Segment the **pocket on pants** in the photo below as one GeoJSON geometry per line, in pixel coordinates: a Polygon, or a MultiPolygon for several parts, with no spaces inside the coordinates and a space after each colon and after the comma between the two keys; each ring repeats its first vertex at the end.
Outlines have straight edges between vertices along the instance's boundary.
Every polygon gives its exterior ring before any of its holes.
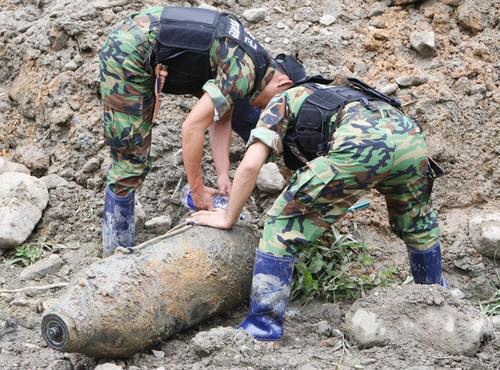
{"type": "Polygon", "coordinates": [[[272,207],[266,214],[270,216],[282,216],[289,217],[298,216],[305,213],[308,207],[312,206],[317,198],[321,195],[322,190],[334,179],[337,173],[330,160],[325,157],[318,157],[312,161],[308,162],[307,166],[302,167],[294,173],[287,188],[282,192],[275,202],[272,207]]]}

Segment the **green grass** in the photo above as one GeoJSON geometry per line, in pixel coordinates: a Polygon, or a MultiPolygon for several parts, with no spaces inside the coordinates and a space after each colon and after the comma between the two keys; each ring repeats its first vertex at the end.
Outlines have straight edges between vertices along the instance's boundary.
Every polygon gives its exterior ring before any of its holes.
{"type": "Polygon", "coordinates": [[[340,235],[333,228],[333,233],[314,243],[301,249],[297,254],[296,271],[292,285],[291,299],[300,298],[304,301],[314,298],[319,298],[334,302],[340,299],[358,299],[368,290],[380,286],[386,286],[396,284],[399,271],[396,267],[390,267],[384,270],[376,270],[374,266],[375,259],[369,254],[365,244],[356,240],[351,235],[340,235]]]}
{"type": "Polygon", "coordinates": [[[16,247],[14,252],[11,258],[2,257],[2,262],[9,265],[16,264],[26,267],[34,263],[49,253],[52,253],[58,250],[65,249],[77,249],[75,248],[71,248],[61,244],[44,241],[41,240],[36,242],[30,243],[26,243],[20,246],[16,247]]]}
{"type": "Polygon", "coordinates": [[[479,305],[482,312],[488,316],[491,316],[500,315],[500,289],[495,292],[495,293],[492,298],[485,302],[480,303],[479,305]]]}

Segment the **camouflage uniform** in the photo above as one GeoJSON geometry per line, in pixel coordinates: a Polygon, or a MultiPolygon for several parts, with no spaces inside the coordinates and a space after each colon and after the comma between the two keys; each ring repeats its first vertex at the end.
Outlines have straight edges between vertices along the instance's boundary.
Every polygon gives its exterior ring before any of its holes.
{"type": "MultiPolygon", "coordinates": [[[[375,101],[369,104],[375,109],[370,110],[358,102],[349,103],[339,114],[343,114],[333,135],[330,149],[326,155],[315,158],[293,174],[289,185],[281,194],[268,212],[259,249],[277,256],[295,255],[297,246],[306,244],[317,239],[363,195],[373,187],[385,196],[392,230],[410,247],[424,251],[439,241],[439,231],[436,212],[430,207],[429,200],[432,181],[424,136],[419,126],[399,111],[385,102],[375,101]]],[[[262,114],[257,126],[252,132],[247,146],[258,140],[268,146],[278,156],[284,150],[282,141],[292,118],[296,117],[303,102],[313,91],[305,87],[296,87],[274,97],[262,114]]],[[[337,117],[333,115],[330,121],[332,131],[337,117]]]]}
{"type": "MultiPolygon", "coordinates": [[[[108,172],[107,181],[113,192],[119,195],[127,194],[139,186],[151,168],[150,152],[152,119],[155,100],[153,86],[155,77],[149,61],[159,29],[162,6],[147,9],[131,17],[112,31],[99,54],[100,74],[100,88],[104,110],[104,133],[107,143],[111,147],[112,164],[108,172]]],[[[254,98],[270,78],[271,68],[267,72],[260,86],[255,90],[252,97],[249,96],[253,89],[255,77],[255,67],[251,58],[230,38],[215,39],[209,51],[211,68],[215,78],[206,82],[202,89],[212,98],[215,106],[214,122],[230,110],[235,101],[244,98],[254,98]]]]}

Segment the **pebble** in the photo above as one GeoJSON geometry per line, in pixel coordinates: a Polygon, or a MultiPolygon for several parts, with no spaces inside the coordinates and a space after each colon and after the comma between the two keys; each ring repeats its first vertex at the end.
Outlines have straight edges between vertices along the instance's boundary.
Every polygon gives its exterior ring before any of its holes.
{"type": "Polygon", "coordinates": [[[261,21],[265,19],[266,13],[266,9],[264,8],[253,8],[251,9],[247,9],[247,10],[243,12],[242,16],[248,21],[252,23],[256,23],[261,21]]]}
{"type": "Polygon", "coordinates": [[[401,76],[395,79],[396,84],[401,87],[419,86],[420,85],[428,81],[426,77],[411,76],[405,75],[406,76],[401,76]]]}
{"type": "Polygon", "coordinates": [[[393,94],[397,91],[398,87],[399,86],[395,83],[391,83],[387,84],[378,89],[378,90],[384,94],[388,95],[392,95],[393,94]]]}
{"type": "Polygon", "coordinates": [[[152,350],[152,352],[155,358],[159,359],[163,359],[165,356],[165,352],[157,350],[152,350]]]}
{"type": "Polygon", "coordinates": [[[332,24],[336,21],[336,17],[328,14],[326,14],[322,16],[319,21],[322,25],[328,26],[332,24]]]}
{"type": "Polygon", "coordinates": [[[384,13],[387,8],[386,4],[385,4],[382,2],[376,2],[369,8],[367,16],[370,18],[373,17],[378,16],[384,13]]]}
{"type": "Polygon", "coordinates": [[[410,44],[412,48],[418,52],[421,56],[426,57],[430,57],[434,55],[436,49],[435,42],[435,36],[434,32],[430,31],[415,31],[410,34],[410,44]]]}
{"type": "Polygon", "coordinates": [[[30,280],[36,278],[41,278],[49,274],[52,274],[56,272],[64,265],[64,261],[56,254],[52,254],[46,258],[45,258],[26,268],[18,275],[21,280],[30,280]]]}
{"type": "Polygon", "coordinates": [[[171,227],[172,223],[172,218],[168,215],[164,215],[156,217],[155,217],[145,222],[145,227],[150,231],[158,234],[162,234],[167,232],[171,227]]]}
{"type": "Polygon", "coordinates": [[[77,63],[74,63],[76,62],[72,60],[68,62],[63,66],[63,70],[65,71],[69,70],[73,71],[77,69],[78,67],[77,63]]]}

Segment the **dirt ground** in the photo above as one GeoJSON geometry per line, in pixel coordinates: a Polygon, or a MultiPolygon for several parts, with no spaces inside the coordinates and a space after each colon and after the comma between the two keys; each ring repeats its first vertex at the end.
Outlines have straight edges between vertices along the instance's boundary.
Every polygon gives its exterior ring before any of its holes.
{"type": "MultiPolygon", "coordinates": [[[[500,269],[496,262],[481,255],[472,247],[467,225],[470,217],[500,208],[500,114],[498,5],[485,0],[430,0],[402,5],[406,1],[332,0],[281,1],[210,0],[205,3],[240,16],[248,8],[266,7],[266,19],[246,25],[273,55],[280,52],[297,53],[310,72],[332,77],[338,84],[351,74],[380,88],[404,76],[412,81],[408,87],[399,87],[396,93],[402,100],[406,112],[423,126],[431,155],[447,173],[434,185],[433,206],[438,210],[442,235],[444,272],[452,287],[461,289],[467,302],[477,307],[500,289],[500,269]],[[434,31],[436,47],[433,57],[423,57],[410,47],[410,34],[415,31],[434,31]],[[335,20],[329,26],[319,19],[326,14],[335,20]]],[[[49,189],[49,204],[28,242],[44,242],[51,246],[45,254],[58,254],[65,263],[58,272],[34,281],[20,281],[21,266],[0,263],[0,290],[70,281],[75,274],[100,258],[102,205],[105,174],[111,160],[102,137],[101,108],[97,97],[98,77],[97,53],[113,26],[129,14],[162,1],[91,0],[86,2],[58,0],[0,0],[0,157],[28,166],[33,176],[41,177],[53,174],[61,176],[68,183],[49,189]]],[[[286,337],[282,343],[259,343],[235,328],[246,314],[245,306],[192,328],[127,359],[115,360],[116,365],[129,369],[233,369],[389,369],[396,368],[429,369],[437,368],[500,369],[500,332],[493,333],[474,354],[450,354],[412,340],[367,348],[356,347],[341,329],[341,323],[353,302],[328,303],[315,301],[305,306],[293,301],[287,312],[286,337]]],[[[44,309],[62,293],[60,289],[0,294],[0,369],[90,369],[109,360],[55,352],[44,343],[39,328],[44,309]]],[[[164,96],[160,118],[153,130],[152,155],[157,161],[137,195],[147,219],[168,214],[176,225],[187,213],[173,195],[178,184],[186,181],[176,153],[181,147],[179,129],[195,98],[164,96]]],[[[398,277],[402,284],[408,275],[407,255],[402,242],[390,232],[383,198],[373,192],[369,209],[347,216],[336,227],[365,242],[379,269],[395,265],[401,272],[398,277]]],[[[256,191],[248,207],[256,226],[260,227],[273,197],[256,191]]],[[[235,135],[231,153],[233,172],[244,153],[244,143],[235,135]]],[[[214,169],[207,145],[203,165],[207,184],[214,184],[214,169]]],[[[168,1],[172,5],[198,6],[200,1],[168,1]]],[[[139,243],[157,235],[145,230],[138,233],[139,243]]],[[[0,251],[0,259],[12,259],[12,251],[0,251]]],[[[392,303],[378,301],[381,306],[392,303]]]]}

